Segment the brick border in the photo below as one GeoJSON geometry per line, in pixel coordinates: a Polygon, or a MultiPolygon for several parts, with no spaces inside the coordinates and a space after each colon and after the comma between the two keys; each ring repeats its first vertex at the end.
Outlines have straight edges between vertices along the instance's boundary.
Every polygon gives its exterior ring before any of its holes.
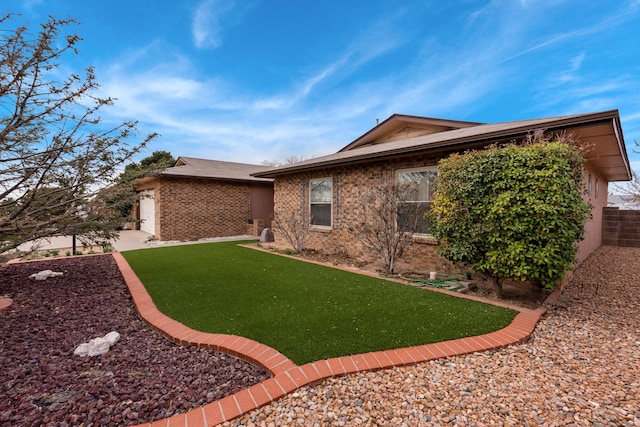
{"type": "MultiPolygon", "coordinates": [[[[532,310],[505,304],[498,304],[518,311],[511,324],[500,330],[483,335],[403,348],[339,357],[313,362],[298,366],[276,350],[258,342],[234,335],[213,334],[196,331],[170,318],[159,311],[139,279],[120,253],[112,253],[132,296],[141,317],[154,328],[174,342],[181,345],[195,345],[220,351],[266,368],[271,373],[272,377],[260,383],[217,401],[172,417],[140,425],[135,427],[214,426],[230,420],[277,400],[301,387],[332,377],[365,371],[371,371],[423,362],[448,357],[500,348],[525,341],[531,334],[540,318],[546,311],[545,307],[532,310]]],[[[487,303],[496,303],[485,299],[443,291],[461,297],[480,300],[487,303]]],[[[557,299],[561,293],[557,291],[549,296],[548,301],[557,299]]]]}
{"type": "Polygon", "coordinates": [[[10,297],[0,296],[0,313],[1,313],[12,304],[13,301],[12,300],[10,297]]]}

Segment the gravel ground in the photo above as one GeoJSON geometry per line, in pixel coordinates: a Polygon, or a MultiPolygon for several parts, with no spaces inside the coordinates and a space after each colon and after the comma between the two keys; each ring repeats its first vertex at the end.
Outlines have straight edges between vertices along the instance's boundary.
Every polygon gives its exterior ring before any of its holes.
{"type": "Polygon", "coordinates": [[[13,304],[0,315],[0,426],[68,426],[131,425],[164,418],[206,404],[259,382],[269,377],[264,370],[221,353],[192,347],[179,347],[160,335],[139,319],[127,288],[111,256],[89,256],[10,265],[0,270],[0,295],[6,294],[13,299],[13,304]],[[72,354],[76,346],[113,330],[121,333],[121,339],[108,353],[101,356],[81,358],[72,354]],[[63,276],[37,282],[28,279],[28,275],[47,269],[64,272],[63,276]]]}
{"type": "Polygon", "coordinates": [[[357,374],[326,380],[317,385],[304,387],[291,395],[230,422],[223,426],[279,426],[284,425],[337,426],[369,425],[374,426],[479,426],[490,425],[513,426],[640,426],[640,248],[603,247],[591,256],[578,270],[558,302],[542,319],[529,342],[499,350],[462,356],[405,367],[357,374]]]}

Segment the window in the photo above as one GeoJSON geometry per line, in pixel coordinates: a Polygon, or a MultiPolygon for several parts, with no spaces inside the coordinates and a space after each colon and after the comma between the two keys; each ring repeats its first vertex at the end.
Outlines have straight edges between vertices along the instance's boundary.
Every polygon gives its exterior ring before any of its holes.
{"type": "Polygon", "coordinates": [[[331,227],[332,223],[332,178],[322,178],[320,179],[314,179],[310,180],[310,224],[316,226],[331,227]]]}
{"type": "MultiPolygon", "coordinates": [[[[428,167],[426,168],[421,168],[402,170],[397,171],[397,178],[400,183],[409,183],[413,187],[406,202],[408,204],[417,204],[422,215],[429,211],[430,199],[434,190],[433,186],[437,171],[437,167],[428,167]]],[[[397,221],[398,229],[402,231],[408,229],[407,219],[403,212],[398,212],[397,221]]],[[[429,221],[425,219],[424,221],[420,221],[420,224],[415,232],[421,234],[428,234],[430,227],[429,221]]]]}
{"type": "Polygon", "coordinates": [[[588,175],[587,193],[590,198],[592,194],[592,176],[590,172],[588,175]]]}
{"type": "Polygon", "coordinates": [[[595,185],[594,196],[596,200],[598,198],[599,186],[599,182],[598,177],[596,177],[595,181],[595,185]]]}

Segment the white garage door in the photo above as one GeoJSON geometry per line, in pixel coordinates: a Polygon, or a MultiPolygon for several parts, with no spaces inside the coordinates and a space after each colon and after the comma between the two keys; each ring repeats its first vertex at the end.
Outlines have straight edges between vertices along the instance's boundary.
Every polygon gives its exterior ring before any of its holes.
{"type": "Polygon", "coordinates": [[[153,235],[155,235],[155,209],[154,190],[145,190],[140,193],[140,220],[141,218],[140,230],[144,231],[153,235]]]}

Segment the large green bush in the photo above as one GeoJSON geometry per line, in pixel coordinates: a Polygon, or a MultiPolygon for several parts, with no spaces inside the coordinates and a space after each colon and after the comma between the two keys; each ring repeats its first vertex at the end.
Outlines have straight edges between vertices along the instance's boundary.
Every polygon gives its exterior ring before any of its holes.
{"type": "Polygon", "coordinates": [[[542,141],[524,146],[510,145],[453,155],[441,161],[431,208],[432,234],[442,242],[439,251],[447,259],[457,264],[465,265],[487,276],[500,294],[503,280],[508,278],[523,281],[533,281],[552,289],[576,261],[577,243],[583,238],[585,222],[590,212],[590,205],[583,200],[583,160],[577,147],[563,142],[542,141]]]}

